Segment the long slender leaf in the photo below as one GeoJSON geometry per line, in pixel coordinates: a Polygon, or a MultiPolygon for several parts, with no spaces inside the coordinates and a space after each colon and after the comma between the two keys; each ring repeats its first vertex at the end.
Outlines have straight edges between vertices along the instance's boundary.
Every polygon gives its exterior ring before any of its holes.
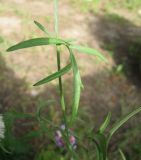
{"type": "Polygon", "coordinates": [[[70,45],[70,48],[73,49],[78,50],[80,52],[88,54],[97,56],[98,58],[106,62],[107,62],[106,58],[100,53],[96,50],[91,48],[81,46],[75,45],[70,45]]]}
{"type": "Polygon", "coordinates": [[[96,137],[99,141],[99,144],[101,152],[101,156],[102,160],[106,160],[107,156],[107,142],[105,136],[102,134],[97,134],[96,137]]]}
{"type": "Polygon", "coordinates": [[[71,63],[69,64],[65,67],[60,70],[45,78],[41,80],[35,84],[34,85],[34,86],[38,86],[49,82],[65,74],[70,70],[72,66],[71,63]]]}
{"type": "Polygon", "coordinates": [[[2,144],[0,144],[0,148],[6,153],[8,154],[12,154],[12,151],[8,151],[2,144]]]}
{"type": "Polygon", "coordinates": [[[98,143],[96,143],[98,142],[93,139],[94,145],[95,143],[96,153],[96,160],[100,160],[101,158],[101,151],[98,143]]]}
{"type": "Polygon", "coordinates": [[[95,140],[94,142],[96,150],[96,160],[100,160],[100,153],[101,155],[100,151],[101,153],[99,146],[95,140]]]}
{"type": "Polygon", "coordinates": [[[121,153],[122,160],[126,160],[126,158],[124,154],[121,149],[119,149],[120,155],[121,153]]]}
{"type": "Polygon", "coordinates": [[[73,53],[71,49],[69,49],[70,53],[70,54],[72,65],[74,77],[74,85],[73,83],[74,87],[73,86],[74,90],[73,98],[72,113],[72,117],[71,121],[73,122],[75,119],[76,118],[79,105],[80,97],[81,90],[81,86],[82,82],[81,84],[81,79],[78,67],[73,53]]]}
{"type": "Polygon", "coordinates": [[[60,39],[54,38],[34,38],[36,39],[32,39],[21,42],[7,49],[7,53],[8,52],[20,49],[27,48],[35,46],[48,45],[59,45],[67,43],[66,42],[60,39]]]}
{"type": "Polygon", "coordinates": [[[94,134],[93,140],[95,144],[98,151],[98,154],[99,160],[106,160],[107,156],[107,143],[106,138],[103,134],[99,133],[95,133],[97,134],[94,134]]]}
{"type": "Polygon", "coordinates": [[[40,23],[36,21],[34,21],[34,22],[38,28],[48,35],[49,37],[50,35],[50,34],[46,28],[40,23]]]}
{"type": "Polygon", "coordinates": [[[109,124],[110,122],[111,117],[111,113],[107,113],[109,114],[107,115],[105,120],[102,124],[99,130],[100,133],[103,133],[109,124]]]}
{"type": "Polygon", "coordinates": [[[109,143],[109,141],[115,132],[125,123],[131,118],[137,114],[137,113],[141,112],[141,107],[139,107],[139,108],[130,113],[122,118],[120,119],[122,120],[120,120],[114,124],[113,128],[111,129],[109,133],[108,141],[109,143]]]}

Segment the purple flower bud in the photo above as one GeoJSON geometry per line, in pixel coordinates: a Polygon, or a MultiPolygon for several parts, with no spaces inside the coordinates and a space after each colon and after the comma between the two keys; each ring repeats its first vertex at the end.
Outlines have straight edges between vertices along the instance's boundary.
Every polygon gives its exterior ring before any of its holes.
{"type": "Polygon", "coordinates": [[[69,140],[71,144],[72,145],[76,144],[76,138],[75,137],[71,135],[69,139],[69,140]]]}
{"type": "Polygon", "coordinates": [[[57,129],[55,136],[55,141],[57,146],[60,147],[64,147],[64,142],[63,141],[61,132],[58,130],[57,129]]]}
{"type": "Polygon", "coordinates": [[[63,130],[65,130],[65,125],[63,123],[61,126],[62,131],[63,130]]]}
{"type": "Polygon", "coordinates": [[[63,140],[57,137],[55,137],[55,141],[57,146],[60,147],[64,147],[64,144],[63,140]]]}
{"type": "MultiPolygon", "coordinates": [[[[57,130],[55,133],[55,140],[56,144],[58,147],[62,147],[62,148],[66,146],[65,144],[65,140],[63,138],[62,134],[60,130],[57,130]]],[[[69,129],[69,141],[71,146],[72,144],[73,149],[76,149],[77,148],[76,141],[75,135],[74,137],[69,129]]],[[[65,126],[63,123],[60,128],[61,128],[62,132],[63,131],[65,130],[65,126]]]]}

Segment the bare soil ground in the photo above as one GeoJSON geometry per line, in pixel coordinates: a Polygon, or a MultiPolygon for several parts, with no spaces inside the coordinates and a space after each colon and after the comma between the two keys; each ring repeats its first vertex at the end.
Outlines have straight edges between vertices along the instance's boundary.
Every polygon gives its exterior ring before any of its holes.
{"type": "MultiPolygon", "coordinates": [[[[131,39],[135,39],[141,36],[140,24],[136,25],[132,22],[123,14],[123,20],[116,22],[103,14],[82,13],[78,11],[78,9],[74,8],[66,1],[60,1],[59,6],[60,23],[59,28],[61,37],[68,38],[76,38],[80,44],[86,44],[100,51],[107,58],[109,63],[107,64],[97,61],[95,57],[85,55],[80,53],[76,53],[83,81],[85,87],[82,93],[80,107],[87,107],[94,120],[99,120],[99,124],[102,120],[104,115],[110,110],[114,115],[113,120],[133,109],[141,104],[141,96],[139,84],[140,80],[140,76],[134,79],[135,75],[131,73],[126,75],[122,73],[117,74],[112,70],[117,64],[121,64],[123,60],[129,58],[126,55],[128,48],[132,43],[131,39]],[[115,56],[111,57],[107,48],[108,44],[113,44],[112,48],[115,53],[115,56]]],[[[36,20],[44,24],[53,33],[53,1],[37,0],[6,0],[8,1],[0,0],[0,35],[3,39],[3,41],[0,45],[1,46],[0,73],[0,82],[1,86],[0,93],[0,102],[1,110],[7,110],[7,108],[16,106],[16,107],[24,109],[25,108],[31,111],[35,110],[35,102],[37,98],[42,96],[45,100],[55,98],[59,101],[58,98],[57,81],[38,88],[33,87],[32,84],[56,70],[56,57],[53,47],[40,47],[22,50],[11,53],[6,53],[5,49],[9,46],[23,40],[35,37],[44,36],[42,32],[38,30],[32,21],[36,20]]],[[[66,80],[65,86],[67,90],[67,97],[71,92],[70,84],[71,82],[71,74],[63,78],[66,80]]],[[[62,48],[63,53],[62,56],[62,65],[65,65],[68,61],[68,53],[62,48]]],[[[137,64],[132,64],[133,68],[137,64]]],[[[124,62],[131,62],[128,60],[124,62]]],[[[71,103],[70,99],[67,100],[71,103]]]]}

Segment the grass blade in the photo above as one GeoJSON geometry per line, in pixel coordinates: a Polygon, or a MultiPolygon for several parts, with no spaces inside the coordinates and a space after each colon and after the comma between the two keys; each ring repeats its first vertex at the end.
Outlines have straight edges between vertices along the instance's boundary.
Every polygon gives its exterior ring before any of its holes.
{"type": "Polygon", "coordinates": [[[98,143],[93,139],[94,145],[95,143],[96,153],[96,160],[100,160],[101,158],[101,151],[98,143]]]}
{"type": "Polygon", "coordinates": [[[105,120],[101,126],[99,130],[100,133],[103,133],[109,124],[110,122],[111,117],[111,113],[107,113],[109,114],[107,115],[105,120]]]}
{"type": "Polygon", "coordinates": [[[106,160],[107,154],[107,142],[105,136],[102,134],[97,134],[95,138],[99,141],[99,145],[101,153],[101,160],[106,160]]]}
{"type": "Polygon", "coordinates": [[[43,25],[36,21],[34,21],[34,22],[38,28],[48,35],[49,37],[50,35],[50,33],[48,31],[43,25]]]}
{"type": "Polygon", "coordinates": [[[66,42],[60,39],[54,38],[34,38],[36,39],[32,39],[21,42],[7,49],[7,53],[8,52],[20,49],[32,47],[36,46],[47,45],[58,45],[65,44],[66,42]]]}
{"type": "Polygon", "coordinates": [[[68,65],[60,70],[45,78],[41,80],[35,84],[34,85],[34,86],[38,86],[49,82],[65,74],[71,69],[72,65],[70,64],[68,64],[68,65]]]}
{"type": "Polygon", "coordinates": [[[121,153],[122,160],[126,160],[126,158],[124,154],[121,149],[119,149],[120,155],[121,153]]]}
{"type": "Polygon", "coordinates": [[[98,151],[98,160],[106,160],[107,156],[107,143],[106,138],[103,134],[97,133],[94,135],[94,138],[92,138],[95,144],[98,151]]]}
{"type": "Polygon", "coordinates": [[[106,58],[100,53],[96,50],[91,48],[80,46],[74,45],[70,45],[70,48],[73,49],[78,50],[80,52],[88,54],[97,56],[99,59],[104,61],[107,62],[106,58]]]}
{"type": "Polygon", "coordinates": [[[115,132],[125,123],[131,118],[137,114],[137,113],[141,112],[141,107],[139,107],[139,108],[130,113],[122,118],[122,119],[115,123],[115,125],[113,127],[110,131],[108,141],[109,143],[109,141],[115,132]]]}
{"type": "Polygon", "coordinates": [[[12,151],[8,151],[2,144],[0,144],[0,148],[6,153],[8,154],[12,154],[12,151]]]}

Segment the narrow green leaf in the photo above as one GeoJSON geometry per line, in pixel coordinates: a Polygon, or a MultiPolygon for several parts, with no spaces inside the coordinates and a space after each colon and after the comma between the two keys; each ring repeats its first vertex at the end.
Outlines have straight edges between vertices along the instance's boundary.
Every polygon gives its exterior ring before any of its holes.
{"type": "Polygon", "coordinates": [[[0,144],[0,148],[6,153],[8,154],[12,154],[12,151],[8,151],[2,144],[0,144]]]}
{"type": "Polygon", "coordinates": [[[66,44],[66,42],[60,39],[54,38],[34,38],[36,39],[32,39],[21,42],[7,49],[7,53],[8,52],[20,49],[27,48],[35,46],[48,45],[57,45],[66,44]]]}
{"type": "Polygon", "coordinates": [[[49,82],[65,74],[70,70],[72,66],[71,63],[69,64],[60,70],[45,78],[41,80],[35,84],[34,85],[34,86],[38,86],[49,82]]]}
{"type": "Polygon", "coordinates": [[[115,132],[125,123],[131,118],[137,114],[137,113],[141,112],[141,107],[139,107],[139,108],[130,113],[122,118],[120,119],[122,120],[120,120],[114,124],[113,128],[111,129],[109,133],[108,141],[109,143],[109,141],[115,132]]]}
{"type": "Polygon", "coordinates": [[[98,143],[93,139],[94,144],[96,149],[96,160],[101,160],[101,151],[98,143]]]}
{"type": "Polygon", "coordinates": [[[121,153],[122,160],[126,160],[126,158],[124,154],[121,149],[119,149],[120,155],[121,153]]]}
{"type": "Polygon", "coordinates": [[[111,113],[107,113],[109,114],[107,115],[105,120],[102,124],[99,130],[100,133],[103,133],[109,124],[110,122],[111,117],[111,113]]]}
{"type": "Polygon", "coordinates": [[[48,31],[43,25],[36,21],[34,21],[34,22],[40,30],[41,30],[49,36],[50,36],[50,33],[48,31]]]}
{"type": "Polygon", "coordinates": [[[102,160],[106,160],[107,156],[107,144],[106,137],[102,134],[97,134],[97,138],[99,139],[99,144],[101,152],[101,157],[104,159],[102,160]]]}
{"type": "Polygon", "coordinates": [[[97,134],[94,134],[93,140],[95,144],[97,147],[99,160],[106,160],[107,156],[107,143],[106,138],[103,134],[99,133],[95,133],[97,134]]]}
{"type": "Polygon", "coordinates": [[[99,59],[104,61],[107,62],[107,59],[100,53],[96,50],[91,48],[80,46],[74,45],[70,45],[70,48],[73,49],[78,50],[80,52],[88,54],[97,56],[99,59]]]}
{"type": "Polygon", "coordinates": [[[73,71],[74,78],[73,82],[74,80],[73,84],[74,82],[73,86],[74,90],[73,88],[74,95],[73,93],[73,98],[72,113],[72,122],[74,121],[77,115],[77,113],[79,105],[80,98],[81,88],[82,82],[81,84],[81,79],[78,67],[73,53],[71,49],[69,49],[70,53],[71,60],[73,71]]]}

